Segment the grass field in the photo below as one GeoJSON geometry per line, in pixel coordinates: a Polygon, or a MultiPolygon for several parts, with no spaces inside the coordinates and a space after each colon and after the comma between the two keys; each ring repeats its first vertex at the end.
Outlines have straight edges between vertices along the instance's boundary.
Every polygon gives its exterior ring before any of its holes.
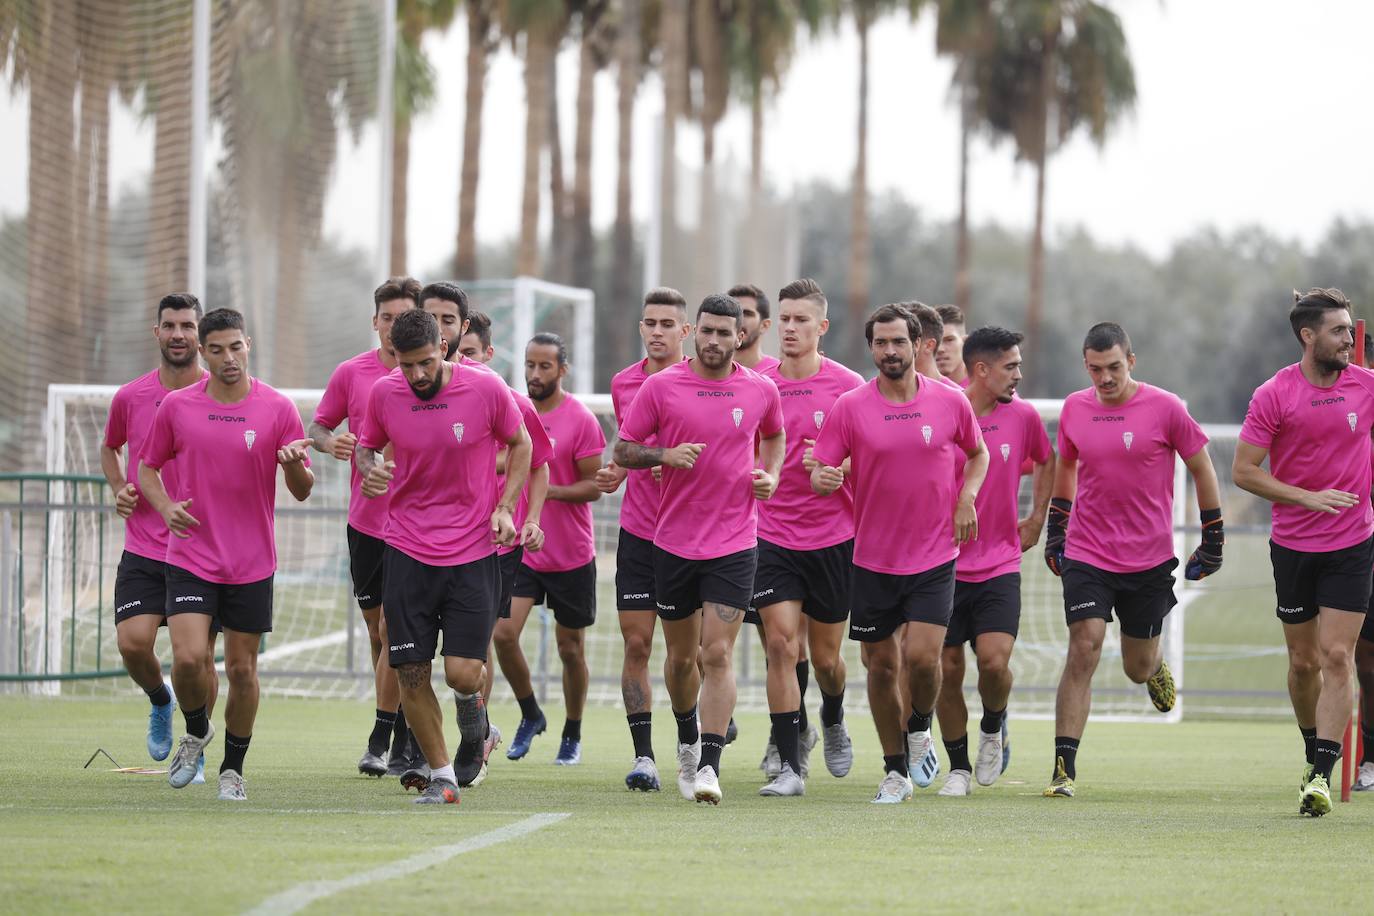
{"type": "MultiPolygon", "coordinates": [[[[1374,798],[1361,797],[1315,822],[1296,814],[1301,745],[1292,725],[1222,722],[1151,725],[1090,724],[1080,757],[1077,799],[1041,799],[1049,767],[1050,723],[1014,721],[1012,766],[997,785],[963,799],[937,798],[934,785],[903,806],[868,805],[881,773],[876,739],[867,717],[851,716],[857,763],[845,780],[826,775],[818,748],[806,798],[764,800],[755,794],[766,716],[741,716],[741,738],[723,758],[724,804],[715,810],[681,800],[669,774],[662,794],[631,794],[622,787],[630,749],[623,718],[610,708],[588,710],[582,766],[555,769],[556,726],[519,763],[498,759],[486,784],[465,793],[459,807],[415,810],[396,782],[363,779],[353,769],[371,715],[365,703],[265,698],[247,763],[248,803],[218,803],[213,785],[171,790],[163,778],[115,774],[103,758],[84,771],[81,766],[98,745],[127,766],[148,762],[142,739],[147,705],[136,700],[0,698],[1,910],[13,912],[243,913],[305,882],[336,882],[550,812],[569,815],[526,835],[454,856],[408,876],[382,875],[316,901],[307,912],[612,911],[1033,910],[1336,912],[1362,910],[1368,888],[1364,867],[1374,835],[1374,798]]],[[[672,759],[672,727],[659,722],[655,741],[665,770],[672,759]]],[[[493,719],[511,732],[517,711],[493,707],[493,719]]],[[[222,752],[218,740],[209,756],[213,771],[222,752]]]]}

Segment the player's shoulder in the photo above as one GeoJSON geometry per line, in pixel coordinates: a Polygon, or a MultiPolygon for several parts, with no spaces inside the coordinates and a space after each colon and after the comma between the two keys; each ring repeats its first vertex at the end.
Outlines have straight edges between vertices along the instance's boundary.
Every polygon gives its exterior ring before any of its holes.
{"type": "Polygon", "coordinates": [[[162,409],[166,409],[180,405],[194,403],[204,395],[209,378],[208,373],[200,380],[190,385],[167,392],[162,400],[162,409]]]}
{"type": "Polygon", "coordinates": [[[1026,399],[1014,398],[1009,403],[998,405],[1000,409],[1027,422],[1043,422],[1038,408],[1026,399]]]}
{"type": "Polygon", "coordinates": [[[264,402],[279,408],[289,407],[292,411],[296,410],[295,402],[283,391],[274,387],[256,377],[253,381],[253,396],[264,402]]]}
{"type": "Polygon", "coordinates": [[[594,411],[578,396],[572,393],[568,393],[565,397],[565,401],[569,410],[575,415],[584,421],[589,419],[593,422],[597,422],[596,415],[594,411]]]}
{"type": "Polygon", "coordinates": [[[865,400],[871,397],[870,393],[875,387],[878,382],[874,379],[864,382],[860,385],[841,394],[836,400],[833,409],[852,409],[861,405],[865,400]]]}
{"type": "Polygon", "coordinates": [[[1142,406],[1147,406],[1166,413],[1188,413],[1186,404],[1180,396],[1173,392],[1155,385],[1141,382],[1137,395],[1142,406]]]}
{"type": "Polygon", "coordinates": [[[774,380],[761,371],[736,364],[737,371],[734,379],[737,383],[750,386],[767,396],[777,396],[777,386],[774,380]]]}
{"type": "Polygon", "coordinates": [[[156,387],[160,387],[157,375],[159,371],[155,369],[128,381],[118,387],[112,397],[111,404],[112,408],[121,405],[125,405],[142,397],[156,387]]]}
{"type": "Polygon", "coordinates": [[[689,360],[685,360],[646,376],[643,382],[642,390],[652,390],[671,385],[682,380],[692,374],[689,360]]]}
{"type": "Polygon", "coordinates": [[[822,357],[822,368],[826,375],[840,383],[847,390],[861,387],[867,383],[862,375],[842,363],[827,357],[822,357]]]}
{"type": "Polygon", "coordinates": [[[649,376],[646,370],[647,358],[642,358],[617,371],[612,377],[611,383],[613,388],[636,385],[643,383],[649,376]]]}
{"type": "Polygon", "coordinates": [[[963,389],[942,376],[937,379],[923,377],[919,380],[919,384],[926,389],[928,395],[940,403],[961,411],[965,408],[973,410],[963,389]]]}

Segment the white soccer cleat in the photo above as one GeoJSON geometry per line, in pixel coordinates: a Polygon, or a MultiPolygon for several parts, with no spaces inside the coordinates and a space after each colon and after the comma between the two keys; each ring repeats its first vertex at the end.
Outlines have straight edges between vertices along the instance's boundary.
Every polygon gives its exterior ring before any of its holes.
{"type": "Polygon", "coordinates": [[[953,770],[948,775],[944,784],[938,792],[938,796],[955,797],[971,796],[971,773],[966,770],[953,770]]]}
{"type": "Polygon", "coordinates": [[[636,758],[632,769],[625,779],[627,789],[634,791],[655,792],[660,791],[660,780],[655,760],[650,757],[642,756],[636,758]]]}
{"type": "Polygon", "coordinates": [[[219,788],[218,799],[224,801],[247,801],[244,778],[237,772],[232,770],[225,770],[219,774],[219,788]]]}
{"type": "Polygon", "coordinates": [[[809,777],[809,759],[811,752],[819,741],[820,737],[815,727],[808,725],[807,730],[800,735],[799,752],[800,777],[804,780],[809,777]]]}
{"type": "Polygon", "coordinates": [[[913,794],[912,782],[906,775],[889,770],[885,775],[880,784],[878,792],[872,802],[874,804],[898,804],[911,798],[913,794]]]}
{"type": "Polygon", "coordinates": [[[759,789],[759,795],[766,797],[795,797],[804,795],[805,787],[803,779],[793,771],[789,764],[783,764],[777,777],[767,784],[759,789]]]}
{"type": "Polygon", "coordinates": [[[916,787],[928,788],[940,771],[939,760],[934,748],[931,730],[919,732],[907,734],[909,769],[909,776],[916,787]]]}
{"type": "Polygon", "coordinates": [[[168,770],[168,782],[174,788],[181,788],[191,783],[196,774],[198,762],[207,746],[215,735],[213,724],[207,723],[207,733],[202,739],[188,734],[182,735],[168,770]]]}
{"type": "Polygon", "coordinates": [[[831,775],[838,778],[846,776],[852,766],[853,758],[852,743],[845,723],[842,721],[833,725],[824,727],[824,756],[827,768],[831,775]]]}
{"type": "Polygon", "coordinates": [[[1374,790],[1374,762],[1366,762],[1361,764],[1352,785],[1352,791],[1362,792],[1374,790]]]}
{"type": "Polygon", "coordinates": [[[717,773],[710,765],[699,767],[694,779],[693,798],[699,803],[704,802],[713,805],[718,805],[723,797],[719,784],[717,773]]]}
{"type": "Polygon", "coordinates": [[[701,754],[701,743],[699,738],[693,745],[678,743],[677,759],[679,764],[678,777],[678,783],[681,795],[687,800],[695,800],[695,792],[694,788],[701,754]]]}
{"type": "Polygon", "coordinates": [[[769,780],[775,779],[780,772],[782,765],[777,747],[770,730],[769,738],[763,757],[758,767],[769,780]]]}
{"type": "Polygon", "coordinates": [[[1000,730],[990,734],[981,732],[975,766],[975,773],[978,784],[985,786],[993,785],[1003,770],[1003,746],[1002,735],[1000,730]]]}

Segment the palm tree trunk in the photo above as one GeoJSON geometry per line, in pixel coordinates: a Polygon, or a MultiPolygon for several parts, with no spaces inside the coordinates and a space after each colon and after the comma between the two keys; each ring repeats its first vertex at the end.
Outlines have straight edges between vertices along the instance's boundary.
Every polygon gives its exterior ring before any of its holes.
{"type": "MultiPolygon", "coordinates": [[[[761,77],[756,75],[751,90],[751,119],[749,211],[752,227],[763,226],[763,183],[762,170],[763,148],[763,89],[761,77]]],[[[746,231],[746,268],[750,277],[758,276],[762,268],[762,233],[758,231],[746,231]]]]}
{"type": "Polygon", "coordinates": [[[548,249],[552,252],[551,263],[545,269],[549,278],[559,282],[566,282],[570,271],[568,222],[569,206],[566,184],[559,112],[558,108],[557,49],[555,44],[548,56],[548,105],[549,111],[546,136],[549,149],[549,183],[551,207],[551,232],[548,249]]]}
{"type": "Polygon", "coordinates": [[[165,56],[153,86],[155,117],[154,157],[150,178],[149,227],[147,278],[148,299],[153,302],[172,290],[184,290],[188,282],[189,210],[192,57],[191,52],[191,15],[187,4],[186,12],[177,16],[166,28],[170,31],[163,45],[165,56]]]}
{"type": "Polygon", "coordinates": [[[640,79],[641,46],[639,0],[621,0],[619,8],[617,47],[617,176],[616,209],[613,237],[613,271],[611,279],[612,300],[617,313],[624,309],[625,317],[610,324],[615,367],[630,361],[634,350],[630,330],[630,315],[638,313],[637,279],[634,274],[634,241],[632,199],[633,121],[636,94],[640,79]]]}
{"type": "Polygon", "coordinates": [[[457,278],[474,279],[478,276],[475,228],[475,220],[480,169],[480,155],[484,94],[488,55],[488,37],[492,26],[485,0],[470,0],[467,4],[468,37],[463,154],[460,182],[458,227],[454,271],[457,278]]]}
{"type": "Polygon", "coordinates": [[[522,276],[538,276],[540,267],[538,237],[540,202],[540,166],[546,140],[549,111],[549,61],[552,51],[552,38],[548,26],[536,25],[527,32],[525,74],[527,105],[521,222],[516,262],[516,274],[522,276]]]}
{"type": "Polygon", "coordinates": [[[1028,293],[1025,330],[1026,338],[1023,350],[1024,358],[1032,365],[1036,365],[1041,334],[1044,292],[1044,234],[1047,162],[1052,138],[1049,124],[1056,76],[1058,30],[1057,26],[1047,35],[1043,44],[1038,119],[1039,142],[1034,159],[1036,178],[1035,218],[1031,244],[1028,293]]]}
{"type": "Polygon", "coordinates": [[[398,115],[395,119],[392,142],[391,209],[390,218],[391,222],[389,270],[391,276],[403,276],[407,274],[407,238],[406,234],[408,203],[407,195],[410,136],[411,123],[408,117],[398,115]]]}
{"type": "Polygon", "coordinates": [[[972,124],[971,97],[965,84],[960,91],[960,154],[959,177],[959,211],[957,229],[956,272],[955,279],[955,304],[967,314],[969,308],[971,292],[971,278],[970,271],[971,245],[968,206],[968,185],[970,137],[972,124]]]}
{"type": "Polygon", "coordinates": [[[591,222],[592,172],[592,139],[595,114],[595,76],[597,71],[594,26],[589,24],[584,13],[580,51],[579,70],[576,105],[577,115],[574,151],[574,177],[571,214],[572,253],[569,277],[574,285],[586,288],[593,287],[595,278],[595,248],[591,222]]]}
{"type": "Polygon", "coordinates": [[[677,183],[676,133],[678,120],[684,116],[687,106],[687,52],[689,8],[686,0],[665,0],[661,13],[662,74],[664,91],[664,108],[662,133],[660,210],[662,223],[660,257],[660,271],[666,276],[674,275],[677,264],[678,247],[676,205],[677,183]]]}
{"type": "Polygon", "coordinates": [[[860,53],[857,154],[853,183],[852,202],[850,262],[848,284],[849,310],[854,329],[862,326],[869,308],[870,284],[870,263],[866,170],[868,94],[869,23],[866,15],[860,12],[858,16],[859,49],[860,53]]]}
{"type": "Polygon", "coordinates": [[[700,189],[699,225],[694,253],[699,277],[708,287],[715,289],[721,285],[720,268],[716,254],[718,241],[716,195],[714,165],[715,145],[714,140],[715,124],[703,121],[702,126],[703,158],[700,189]]]}

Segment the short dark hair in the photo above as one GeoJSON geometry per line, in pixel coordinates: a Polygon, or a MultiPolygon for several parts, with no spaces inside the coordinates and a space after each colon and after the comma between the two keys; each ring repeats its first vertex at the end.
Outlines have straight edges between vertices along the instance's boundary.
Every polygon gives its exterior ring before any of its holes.
{"type": "Polygon", "coordinates": [[[198,324],[198,335],[200,343],[204,344],[209,334],[217,331],[228,330],[238,330],[246,334],[246,330],[244,316],[238,311],[227,308],[217,308],[205,314],[198,324]]]}
{"type": "Polygon", "coordinates": [[[962,310],[957,305],[949,304],[934,306],[944,325],[956,324],[962,326],[966,326],[966,319],[962,310]]]}
{"type": "Polygon", "coordinates": [[[1083,348],[1085,354],[1089,349],[1098,352],[1105,352],[1119,345],[1126,356],[1132,355],[1132,351],[1130,339],[1126,331],[1118,324],[1111,322],[1102,322],[1091,327],[1084,339],[1083,348]]]}
{"type": "Polygon", "coordinates": [[[812,278],[803,278],[794,281],[783,287],[778,294],[778,300],[810,301],[819,305],[823,314],[828,310],[828,303],[825,295],[819,284],[812,278]]]}
{"type": "Polygon", "coordinates": [[[417,305],[422,305],[426,301],[432,298],[454,303],[458,308],[460,322],[469,320],[469,310],[467,294],[455,283],[448,281],[438,281],[425,286],[418,296],[417,305]]]}
{"type": "Polygon", "coordinates": [[[418,280],[410,277],[391,277],[374,290],[374,316],[378,314],[382,303],[402,299],[409,299],[417,308],[421,302],[420,296],[421,286],[418,280]]]}
{"type": "Polygon", "coordinates": [[[483,349],[490,348],[492,336],[491,329],[491,320],[485,313],[474,309],[468,313],[468,326],[466,334],[473,334],[477,336],[483,349]]]}
{"type": "Polygon", "coordinates": [[[414,351],[428,345],[438,345],[441,338],[437,320],[425,310],[413,309],[405,312],[396,318],[392,326],[391,337],[394,349],[399,353],[414,351]]]}
{"type": "Polygon", "coordinates": [[[1326,311],[1342,309],[1349,311],[1351,307],[1349,300],[1341,290],[1334,288],[1311,288],[1304,294],[1293,291],[1294,304],[1289,316],[1292,329],[1300,344],[1302,344],[1301,329],[1306,328],[1316,330],[1321,327],[1326,311]]]}
{"type": "Polygon", "coordinates": [[[556,347],[558,364],[563,367],[569,362],[565,342],[561,336],[552,332],[539,332],[532,337],[527,345],[551,346],[556,347]]]}
{"type": "Polygon", "coordinates": [[[866,321],[864,328],[866,340],[872,346],[874,328],[876,324],[901,320],[906,323],[910,339],[914,344],[923,338],[920,319],[904,303],[884,304],[873,312],[866,321]]]}
{"type": "Polygon", "coordinates": [[[737,300],[742,297],[752,298],[756,304],[756,310],[762,320],[770,317],[770,303],[765,293],[758,286],[751,284],[738,284],[727,290],[727,295],[737,300]]]}
{"type": "Polygon", "coordinates": [[[193,294],[189,292],[173,293],[163,296],[159,302],[157,313],[159,322],[163,312],[169,310],[193,310],[199,322],[204,313],[199,299],[193,294]]]}
{"type": "Polygon", "coordinates": [[[685,298],[678,290],[668,287],[656,287],[649,290],[644,297],[644,306],[654,305],[673,306],[681,308],[685,313],[687,306],[685,298]]]}
{"type": "Polygon", "coordinates": [[[921,338],[939,341],[943,334],[944,323],[939,312],[934,308],[918,301],[898,303],[916,316],[920,323],[921,329],[921,338]]]}
{"type": "Polygon", "coordinates": [[[1022,343],[1025,335],[1000,327],[990,326],[976,329],[965,339],[963,349],[963,360],[967,369],[971,370],[976,362],[980,360],[986,361],[990,357],[994,357],[1022,343]]]}
{"type": "Polygon", "coordinates": [[[703,299],[697,311],[698,320],[703,313],[733,318],[737,328],[742,318],[742,311],[738,302],[731,296],[727,294],[710,294],[703,299]]]}

